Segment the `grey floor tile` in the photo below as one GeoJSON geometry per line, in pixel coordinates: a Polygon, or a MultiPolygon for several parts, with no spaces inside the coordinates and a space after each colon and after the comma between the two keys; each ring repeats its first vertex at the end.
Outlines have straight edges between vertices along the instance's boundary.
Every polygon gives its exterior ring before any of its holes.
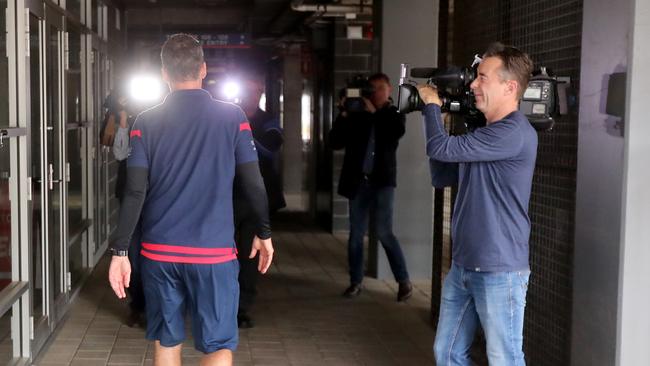
{"type": "MultiPolygon", "coordinates": [[[[240,347],[234,354],[234,364],[242,366],[263,365],[319,366],[324,365],[344,366],[349,365],[433,365],[431,350],[434,332],[430,324],[430,281],[414,281],[414,297],[406,303],[395,302],[396,286],[395,282],[365,278],[363,295],[353,300],[343,299],[340,295],[348,284],[346,250],[347,237],[318,231],[293,230],[275,230],[276,261],[268,274],[259,278],[257,303],[251,312],[257,327],[240,331],[240,347]]],[[[125,327],[122,322],[129,307],[113,295],[105,279],[106,264],[102,261],[82,291],[57,336],[39,360],[48,361],[42,365],[152,365],[153,343],[144,339],[144,329],[125,327]]],[[[202,354],[194,349],[189,324],[182,354],[186,365],[197,363],[202,354]]]]}

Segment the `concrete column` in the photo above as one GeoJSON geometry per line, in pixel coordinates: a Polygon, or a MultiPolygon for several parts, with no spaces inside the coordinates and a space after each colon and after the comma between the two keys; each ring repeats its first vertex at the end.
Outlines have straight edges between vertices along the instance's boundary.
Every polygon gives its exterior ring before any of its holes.
{"type": "Polygon", "coordinates": [[[650,168],[647,160],[650,155],[650,124],[648,118],[648,102],[650,98],[650,74],[647,69],[650,58],[650,2],[646,0],[631,1],[632,9],[628,13],[630,17],[630,29],[628,58],[629,62],[627,81],[627,95],[625,137],[622,208],[622,239],[620,263],[618,328],[616,365],[637,366],[650,364],[650,348],[647,343],[650,338],[650,168]]]}
{"type": "Polygon", "coordinates": [[[290,45],[284,57],[283,110],[283,118],[282,120],[284,132],[283,157],[283,172],[284,190],[290,209],[294,201],[302,203],[301,195],[303,187],[302,188],[303,168],[301,126],[301,108],[302,82],[300,52],[300,45],[290,45]]]}
{"type": "MultiPolygon", "coordinates": [[[[404,252],[411,278],[431,278],[433,223],[433,191],[430,181],[428,162],[425,153],[421,114],[416,112],[407,115],[406,134],[400,141],[397,158],[397,188],[395,192],[394,231],[400,242],[404,252]]],[[[379,38],[381,43],[381,70],[389,76],[394,87],[392,98],[397,102],[397,88],[401,63],[409,63],[414,66],[437,66],[438,37],[437,24],[439,5],[438,0],[405,0],[403,1],[383,1],[379,38]]],[[[383,249],[378,249],[377,274],[379,278],[393,278],[383,249]]]]}
{"type": "Polygon", "coordinates": [[[644,0],[589,0],[584,2],[580,86],[580,97],[577,183],[576,196],[576,231],[575,238],[571,356],[571,365],[647,365],[650,359],[650,349],[646,343],[650,336],[650,265],[650,224],[650,197],[647,192],[650,185],[650,171],[647,167],[647,157],[650,152],[650,127],[645,106],[650,97],[650,77],[645,68],[649,56],[650,32],[650,4],[644,0]],[[626,103],[621,109],[621,117],[615,116],[607,102],[612,93],[625,94],[626,103]],[[620,91],[608,88],[611,73],[627,72],[627,93],[624,86],[620,91]]]}

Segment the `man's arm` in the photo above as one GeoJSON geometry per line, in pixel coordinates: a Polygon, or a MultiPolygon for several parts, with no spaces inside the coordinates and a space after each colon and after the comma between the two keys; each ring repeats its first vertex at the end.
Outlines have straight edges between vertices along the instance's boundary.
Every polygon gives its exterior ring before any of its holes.
{"type": "Polygon", "coordinates": [[[424,117],[424,125],[426,141],[426,153],[430,158],[443,162],[470,162],[503,160],[514,156],[521,151],[523,144],[523,138],[519,130],[519,124],[497,122],[463,135],[457,136],[449,136],[443,126],[440,106],[441,102],[436,89],[427,85],[419,85],[418,90],[421,97],[426,103],[422,110],[424,117]]]}
{"type": "Polygon", "coordinates": [[[262,146],[265,149],[272,153],[279,151],[283,143],[283,133],[278,120],[275,118],[271,118],[262,125],[263,131],[261,136],[258,141],[262,146]]]}
{"type": "Polygon", "coordinates": [[[329,133],[329,138],[331,147],[335,150],[339,150],[345,148],[347,144],[348,133],[348,129],[347,127],[350,122],[346,113],[342,111],[336,118],[329,133]]]}
{"type": "Polygon", "coordinates": [[[252,161],[236,165],[236,177],[235,181],[238,185],[238,189],[249,202],[249,206],[252,212],[252,218],[257,224],[257,228],[256,235],[253,242],[253,248],[250,254],[249,258],[254,258],[259,250],[260,252],[260,260],[258,265],[258,269],[261,273],[265,273],[271,265],[273,254],[273,249],[271,239],[271,227],[270,222],[267,196],[264,184],[257,161],[252,161]]]}
{"type": "Polygon", "coordinates": [[[458,163],[446,163],[437,161],[433,159],[429,159],[429,163],[431,178],[432,185],[436,188],[442,188],[455,185],[458,183],[458,163]]]}
{"type": "Polygon", "coordinates": [[[240,185],[239,189],[248,201],[254,217],[258,224],[257,234],[253,240],[252,249],[249,258],[254,258],[259,250],[260,254],[258,269],[261,273],[266,273],[272,262],[274,249],[272,244],[268,205],[268,201],[264,184],[259,170],[258,155],[253,141],[252,132],[249,124],[244,113],[239,109],[237,112],[236,121],[241,121],[237,127],[238,131],[235,138],[235,171],[236,177],[235,181],[240,185]]]}
{"type": "Polygon", "coordinates": [[[128,250],[132,235],[139,220],[144,203],[148,187],[148,177],[149,173],[147,168],[137,167],[130,167],[127,169],[125,193],[120,209],[118,223],[113,241],[110,247],[115,250],[128,250]]]}
{"type": "Polygon", "coordinates": [[[398,111],[395,107],[390,107],[387,113],[388,117],[388,122],[390,123],[389,128],[391,137],[395,137],[395,140],[399,140],[405,134],[405,130],[406,116],[398,111]]]}
{"type": "Polygon", "coordinates": [[[125,193],[120,210],[118,225],[115,235],[110,247],[114,250],[109,269],[109,281],[113,290],[119,298],[126,298],[125,287],[129,287],[131,269],[128,257],[123,255],[128,250],[131,237],[140,218],[149,183],[149,166],[147,154],[142,139],[142,130],[138,129],[139,124],[136,120],[131,136],[130,144],[133,152],[128,156],[125,193]]]}
{"type": "MultiPolygon", "coordinates": [[[[148,184],[148,169],[141,167],[131,167],[127,169],[127,179],[124,197],[120,209],[118,225],[114,239],[111,244],[110,248],[116,253],[120,251],[126,252],[129,248],[129,243],[141,214],[142,209],[146,195],[148,184]]],[[[131,269],[128,256],[123,256],[113,255],[111,261],[109,269],[109,281],[113,290],[119,298],[126,298],[125,288],[129,288],[131,269]]]]}

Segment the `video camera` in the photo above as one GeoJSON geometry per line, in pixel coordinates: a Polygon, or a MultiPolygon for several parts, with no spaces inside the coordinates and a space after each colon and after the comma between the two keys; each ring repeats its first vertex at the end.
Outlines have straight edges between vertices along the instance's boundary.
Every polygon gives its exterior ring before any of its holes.
{"type": "MultiPolygon", "coordinates": [[[[454,66],[442,69],[438,68],[414,68],[410,70],[410,76],[414,78],[427,78],[427,84],[435,86],[442,102],[441,111],[455,113],[464,117],[466,126],[470,129],[485,126],[485,116],[476,108],[474,95],[470,85],[476,77],[478,65],[482,59],[475,54],[472,66],[459,68],[454,66]]],[[[540,67],[530,79],[519,106],[519,110],[524,113],[534,128],[539,131],[550,131],[554,124],[554,118],[566,110],[566,98],[558,98],[559,93],[564,92],[564,88],[558,89],[558,83],[565,83],[565,81],[559,81],[557,77],[549,76],[545,67],[540,67]]],[[[421,110],[424,104],[413,81],[407,79],[409,68],[408,64],[402,64],[398,92],[398,108],[401,113],[409,113],[417,110],[421,110]]]]}
{"type": "Polygon", "coordinates": [[[349,113],[352,112],[361,112],[365,110],[365,103],[363,98],[370,98],[374,92],[374,88],[368,79],[368,78],[362,75],[356,75],[347,81],[347,85],[339,94],[340,98],[345,98],[342,108],[349,113]]]}

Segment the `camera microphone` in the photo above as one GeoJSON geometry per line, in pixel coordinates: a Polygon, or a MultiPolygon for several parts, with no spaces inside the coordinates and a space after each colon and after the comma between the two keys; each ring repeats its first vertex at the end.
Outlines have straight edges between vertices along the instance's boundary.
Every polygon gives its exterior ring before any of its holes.
{"type": "Polygon", "coordinates": [[[412,68],[410,73],[411,77],[418,78],[429,78],[433,76],[434,74],[438,69],[439,68],[427,67],[423,67],[421,68],[412,68]]]}

